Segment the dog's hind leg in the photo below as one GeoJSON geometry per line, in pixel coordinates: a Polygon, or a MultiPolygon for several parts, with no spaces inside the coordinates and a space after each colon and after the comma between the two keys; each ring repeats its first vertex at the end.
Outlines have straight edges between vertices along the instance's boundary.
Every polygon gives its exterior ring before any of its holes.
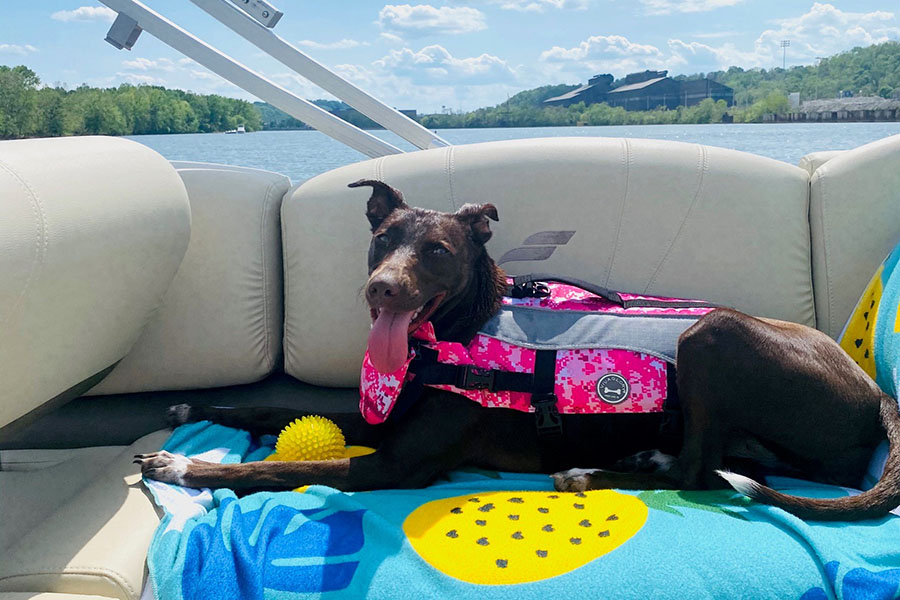
{"type": "Polygon", "coordinates": [[[311,412],[288,408],[270,407],[250,407],[238,408],[181,404],[169,407],[167,411],[167,419],[172,428],[185,423],[207,420],[226,426],[248,431],[255,436],[264,435],[276,435],[287,425],[295,419],[314,414],[321,415],[335,422],[342,431],[348,444],[377,446],[383,437],[383,428],[368,425],[358,412],[338,412],[334,413],[322,412],[311,412]]]}
{"type": "Polygon", "coordinates": [[[609,488],[632,489],[674,489],[682,487],[682,476],[677,458],[663,453],[658,450],[642,451],[617,461],[613,467],[616,470],[590,469],[571,469],[553,474],[554,484],[557,490],[572,492],[609,488]]]}
{"type": "Polygon", "coordinates": [[[676,473],[661,472],[657,473],[624,473],[599,469],[576,469],[562,471],[551,475],[556,490],[564,492],[579,492],[597,489],[609,489],[613,488],[638,490],[655,489],[683,489],[681,480],[676,473]]]}

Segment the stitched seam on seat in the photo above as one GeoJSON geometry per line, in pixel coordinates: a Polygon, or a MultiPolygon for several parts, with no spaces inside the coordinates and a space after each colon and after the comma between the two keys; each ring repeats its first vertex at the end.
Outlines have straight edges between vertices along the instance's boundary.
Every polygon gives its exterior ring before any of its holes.
{"type": "Polygon", "coordinates": [[[606,279],[604,283],[604,287],[608,287],[617,254],[621,243],[620,234],[629,192],[630,168],[632,160],[632,155],[631,146],[627,138],[622,138],[622,165],[624,173],[624,186],[621,206],[617,222],[612,254],[611,254],[608,266],[606,279]]]}
{"type": "Polygon", "coordinates": [[[35,218],[35,223],[37,231],[37,236],[35,242],[35,251],[28,277],[15,301],[11,305],[9,313],[0,324],[5,324],[18,307],[24,298],[28,289],[43,265],[49,242],[47,232],[47,219],[41,202],[35,191],[27,184],[23,178],[4,162],[0,160],[0,166],[12,176],[22,187],[31,202],[32,212],[35,218]]]}
{"type": "Polygon", "coordinates": [[[278,182],[272,182],[268,187],[265,192],[260,225],[260,243],[262,262],[263,312],[264,310],[264,321],[263,325],[264,333],[264,351],[267,370],[274,366],[272,358],[268,302],[269,298],[268,284],[269,276],[266,257],[266,239],[265,232],[266,218],[270,205],[271,200],[270,196],[272,191],[278,182]]]}
{"type": "Polygon", "coordinates": [[[447,146],[446,156],[445,171],[447,176],[449,192],[449,200],[452,210],[455,212],[457,208],[453,184],[454,164],[454,146],[447,146]]]}
{"type": "Polygon", "coordinates": [[[813,318],[812,322],[814,327],[817,325],[815,301],[815,293],[813,277],[813,246],[811,230],[812,230],[812,225],[810,217],[810,213],[812,209],[811,188],[811,176],[807,175],[806,198],[807,227],[806,238],[809,242],[808,253],[808,282],[812,303],[813,318]]]}
{"type": "Polygon", "coordinates": [[[384,181],[384,175],[383,164],[385,160],[385,157],[380,157],[375,160],[373,167],[374,171],[374,179],[380,181],[384,181]]]}
{"type": "Polygon", "coordinates": [[[697,187],[691,203],[686,211],[678,228],[670,243],[668,248],[662,257],[648,283],[644,288],[643,293],[648,293],[667,262],[677,242],[681,236],[699,200],[705,179],[709,166],[709,155],[706,147],[702,145],[698,145],[700,152],[700,159],[698,162],[698,174],[697,187]]]}
{"type": "Polygon", "coordinates": [[[833,287],[831,278],[829,273],[828,250],[830,243],[830,232],[826,222],[826,196],[825,173],[820,171],[819,175],[821,194],[820,212],[821,216],[823,237],[823,257],[824,273],[826,285],[826,329],[830,337],[832,337],[833,325],[832,309],[833,307],[833,287]]]}
{"type": "Polygon", "coordinates": [[[50,571],[37,571],[5,576],[0,576],[0,581],[11,580],[19,578],[46,576],[73,575],[101,575],[106,577],[123,590],[128,597],[133,598],[140,597],[128,582],[124,575],[113,570],[107,568],[67,566],[61,569],[50,571]]]}
{"type": "MultiPolygon", "coordinates": [[[[282,202],[279,213],[281,234],[282,254],[282,266],[283,288],[282,292],[284,305],[282,329],[282,338],[283,368],[287,371],[287,365],[290,354],[287,347],[289,338],[288,333],[289,322],[288,317],[288,303],[287,299],[289,291],[289,273],[288,254],[285,250],[284,244],[287,237],[285,233],[286,220],[284,217],[284,211],[286,204],[282,202]]],[[[300,190],[299,186],[292,194],[292,198],[300,190]]]]}

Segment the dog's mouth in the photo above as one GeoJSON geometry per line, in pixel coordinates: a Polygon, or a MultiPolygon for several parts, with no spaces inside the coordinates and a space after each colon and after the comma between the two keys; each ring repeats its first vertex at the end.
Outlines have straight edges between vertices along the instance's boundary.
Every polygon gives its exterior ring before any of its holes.
{"type": "Polygon", "coordinates": [[[369,358],[375,368],[382,373],[392,373],[402,367],[408,356],[408,338],[414,332],[433,315],[447,294],[441,293],[434,296],[419,308],[413,311],[395,311],[385,308],[370,308],[373,322],[368,341],[369,358]]]}

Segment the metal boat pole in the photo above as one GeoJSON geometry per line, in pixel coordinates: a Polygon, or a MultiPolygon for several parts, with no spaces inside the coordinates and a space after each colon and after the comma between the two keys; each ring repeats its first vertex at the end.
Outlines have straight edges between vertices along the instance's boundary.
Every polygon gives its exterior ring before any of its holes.
{"type": "Polygon", "coordinates": [[[191,0],[194,4],[280,62],[298,74],[332,94],[358,111],[421,149],[449,146],[448,142],[410,118],[380,101],[322,65],[226,0],[191,0]]]}
{"type": "Polygon", "coordinates": [[[143,29],[164,43],[236,85],[335,139],[373,158],[392,154],[403,153],[400,149],[350,124],[267,79],[196,37],[136,0],[99,0],[119,14],[106,39],[116,47],[130,49],[143,29]]]}

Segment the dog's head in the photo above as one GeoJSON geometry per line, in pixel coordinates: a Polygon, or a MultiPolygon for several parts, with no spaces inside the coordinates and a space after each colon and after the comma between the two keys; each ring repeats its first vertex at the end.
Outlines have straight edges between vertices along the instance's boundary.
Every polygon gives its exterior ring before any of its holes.
{"type": "MultiPolygon", "coordinates": [[[[372,180],[359,180],[349,187],[372,186],[373,192],[367,203],[366,215],[371,226],[372,235],[368,255],[369,278],[365,287],[365,295],[374,322],[369,339],[369,355],[375,367],[381,372],[390,373],[399,368],[408,356],[408,336],[429,319],[440,329],[441,321],[463,319],[471,312],[469,304],[476,300],[482,282],[487,278],[494,282],[499,272],[487,256],[484,246],[491,236],[489,219],[498,221],[497,209],[491,204],[466,204],[453,214],[407,206],[401,193],[383,182],[372,180]]],[[[495,289],[488,289],[493,304],[495,289]]]]}

